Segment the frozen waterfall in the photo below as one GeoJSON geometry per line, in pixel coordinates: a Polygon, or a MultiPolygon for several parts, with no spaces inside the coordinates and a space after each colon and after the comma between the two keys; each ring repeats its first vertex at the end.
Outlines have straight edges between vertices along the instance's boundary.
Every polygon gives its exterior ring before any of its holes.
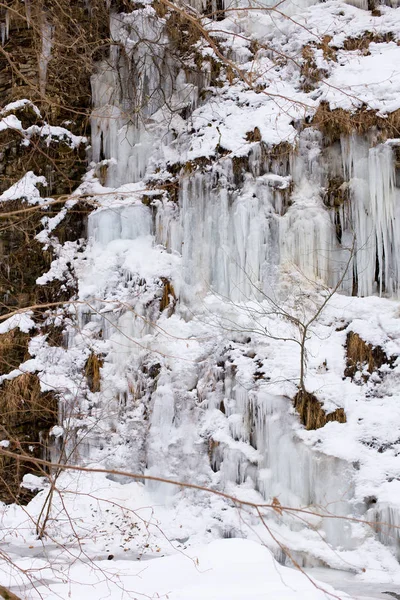
{"type": "MultiPolygon", "coordinates": [[[[190,119],[184,120],[205,100],[201,93],[201,76],[195,84],[167,52],[168,33],[149,5],[127,16],[111,16],[111,33],[116,43],[108,61],[101,62],[92,80],[94,108],[92,116],[92,160],[96,163],[109,160],[105,182],[108,194],[123,184],[141,182],[155,193],[142,204],[140,191],[112,206],[103,206],[89,216],[89,237],[97,253],[93,262],[103,268],[102,291],[114,300],[113,291],[122,289],[130,310],[117,309],[107,324],[101,324],[102,339],[111,357],[103,368],[108,383],[102,394],[118,415],[129,414],[133,430],[123,429],[124,438],[133,446],[117,460],[128,460],[147,473],[181,478],[195,472],[203,483],[214,479],[221,487],[248,486],[270,501],[275,496],[288,506],[306,506],[323,513],[324,506],[332,515],[366,514],[366,506],[353,503],[355,466],[306,446],[296,433],[289,398],[255,387],[253,392],[243,389],[235,373],[227,368],[223,384],[206,360],[217,360],[219,350],[210,342],[207,350],[194,352],[197,340],[193,324],[198,320],[201,339],[206,297],[241,306],[279,295],[280,283],[293,271],[299,272],[310,282],[336,287],[348,295],[398,297],[400,282],[400,236],[399,191],[396,185],[396,139],[381,144],[365,136],[344,136],[332,145],[310,126],[299,132],[297,145],[286,143],[276,148],[257,139],[249,145],[248,153],[239,155],[217,148],[214,155],[186,160],[192,132],[190,119]],[[162,294],[171,300],[173,288],[179,297],[175,315],[169,321],[177,336],[156,323],[162,294]],[[107,281],[107,260],[122,276],[107,281]],[[156,55],[148,54],[143,38],[156,42],[156,55]],[[182,357],[177,339],[188,340],[182,357]],[[174,198],[168,191],[171,180],[176,190],[174,198]],[[162,338],[169,335],[169,346],[162,338]]],[[[321,517],[317,524],[330,544],[351,550],[356,543],[349,534],[349,524],[321,517]]],[[[397,523],[399,516],[380,506],[384,518],[397,523]]],[[[153,486],[162,497],[166,486],[153,486]]],[[[202,82],[210,82],[208,72],[202,82]]]]}

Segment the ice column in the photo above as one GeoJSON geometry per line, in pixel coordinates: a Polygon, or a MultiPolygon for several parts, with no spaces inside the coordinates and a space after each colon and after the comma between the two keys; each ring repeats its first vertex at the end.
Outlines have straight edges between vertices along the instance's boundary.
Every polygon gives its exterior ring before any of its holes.
{"type": "Polygon", "coordinates": [[[400,254],[399,192],[395,185],[395,173],[392,146],[387,143],[370,148],[367,140],[356,136],[342,139],[342,150],[344,174],[349,181],[351,195],[349,213],[354,235],[356,240],[356,253],[354,259],[354,268],[358,285],[358,295],[365,296],[375,293],[393,295],[398,292],[399,284],[400,254]]]}
{"type": "Polygon", "coordinates": [[[241,301],[258,297],[278,261],[278,247],[277,217],[273,205],[273,192],[267,181],[249,176],[241,191],[233,190],[232,174],[229,165],[222,170],[220,166],[208,172],[197,172],[193,175],[182,178],[180,201],[183,267],[185,279],[195,293],[205,293],[210,290],[234,301],[241,301]]]}
{"type": "Polygon", "coordinates": [[[193,106],[197,97],[197,88],[186,81],[185,75],[171,55],[169,42],[165,29],[165,21],[158,16],[150,5],[128,14],[112,14],[110,22],[111,36],[115,43],[110,52],[110,59],[98,64],[98,70],[91,80],[94,109],[92,115],[92,127],[93,161],[98,162],[104,159],[114,159],[107,172],[107,185],[115,187],[128,182],[140,181],[146,173],[150,155],[155,155],[157,149],[171,140],[172,120],[179,117],[179,110],[193,106]]]}
{"type": "Polygon", "coordinates": [[[42,48],[41,53],[39,59],[39,83],[41,95],[45,93],[46,84],[47,76],[47,68],[51,57],[51,53],[53,44],[53,40],[54,26],[46,20],[46,19],[43,15],[43,20],[41,26],[42,48]]]}
{"type": "Polygon", "coordinates": [[[138,203],[132,205],[115,207],[108,209],[102,209],[90,214],[88,224],[88,236],[93,239],[104,247],[110,242],[114,240],[133,240],[141,236],[151,235],[152,231],[152,219],[150,209],[142,204],[138,203]]]}

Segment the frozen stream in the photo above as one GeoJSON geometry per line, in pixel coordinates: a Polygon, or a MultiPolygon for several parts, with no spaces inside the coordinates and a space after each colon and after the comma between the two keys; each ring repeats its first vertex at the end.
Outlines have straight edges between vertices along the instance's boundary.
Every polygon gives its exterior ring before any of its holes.
{"type": "Polygon", "coordinates": [[[372,600],[383,599],[390,600],[394,598],[400,600],[400,586],[383,583],[375,583],[359,581],[354,574],[344,571],[326,568],[310,568],[305,569],[306,573],[324,583],[328,583],[337,589],[347,593],[355,599],[360,600],[372,600]]]}

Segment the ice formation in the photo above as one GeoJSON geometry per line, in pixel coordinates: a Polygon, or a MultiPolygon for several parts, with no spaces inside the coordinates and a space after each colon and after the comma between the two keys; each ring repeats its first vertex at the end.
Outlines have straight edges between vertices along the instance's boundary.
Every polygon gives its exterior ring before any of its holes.
{"type": "MultiPolygon", "coordinates": [[[[397,303],[400,285],[400,227],[398,175],[398,139],[383,139],[374,125],[368,133],[325,133],[311,122],[322,101],[329,109],[362,110],[368,102],[382,119],[398,109],[399,75],[394,69],[400,21],[395,8],[385,7],[377,18],[356,7],[332,1],[313,6],[306,0],[271,17],[267,11],[240,13],[219,22],[220,43],[246,74],[252,73],[258,85],[222,77],[216,85],[213,47],[200,41],[195,45],[202,68],[180,62],[171,50],[167,21],[147,2],[129,14],[110,13],[112,44],[109,58],[97,64],[92,80],[91,169],[76,196],[89,197],[97,207],[88,218],[88,243],[69,242],[56,246],[57,256],[40,285],[74,272],[78,301],[62,318],[67,348],[52,348],[43,335],[32,339],[27,368],[40,370],[42,389],[61,388],[60,426],[73,432],[66,446],[77,461],[205,485],[242,497],[312,510],[312,528],[291,514],[274,513],[271,518],[302,565],[328,563],[340,569],[347,560],[358,573],[365,567],[357,551],[365,552],[367,568],[374,569],[381,555],[394,572],[391,551],[378,544],[377,537],[400,556],[398,530],[370,527],[336,517],[369,518],[400,525],[398,489],[400,443],[390,421],[400,424],[398,368],[400,330],[397,303]],[[317,313],[318,318],[308,332],[306,388],[319,398],[327,415],[343,408],[347,423],[329,422],[319,430],[305,431],[291,402],[300,386],[299,342],[302,328],[317,313]],[[381,348],[388,362],[382,369],[360,364],[356,374],[346,375],[345,340],[354,332],[368,345],[381,348]],[[307,92],[297,62],[304,46],[309,44],[321,79],[307,92]],[[354,39],[371,29],[392,41],[370,41],[368,53],[344,48],[344,27],[354,39]],[[81,380],[90,354],[101,356],[101,388],[95,391],[81,380]],[[361,75],[373,67],[375,80],[352,81],[357,64],[361,75]],[[250,53],[257,43],[265,46],[258,58],[250,53]],[[377,65],[387,60],[380,82],[377,65]],[[286,60],[273,61],[274,52],[286,60]]],[[[245,536],[232,512],[204,500],[204,535],[245,536]]],[[[30,186],[30,202],[36,202],[38,177],[31,173],[2,196],[0,200],[19,198],[21,184],[30,186]]],[[[147,491],[162,502],[185,502],[167,484],[150,483],[147,491]]],[[[64,137],[72,147],[81,142],[59,128],[44,127],[41,135],[64,137]]],[[[15,115],[3,116],[0,128],[23,129],[15,115]]],[[[51,43],[43,48],[43,86],[51,43]]],[[[269,540],[281,561],[290,559],[269,540]]]]}
{"type": "MultiPolygon", "coordinates": [[[[372,135],[344,135],[330,145],[313,126],[297,132],[296,120],[305,116],[302,107],[265,96],[244,89],[241,84],[222,90],[218,103],[200,101],[201,88],[211,85],[209,72],[197,78],[177,65],[169,50],[166,24],[149,4],[129,14],[111,14],[111,35],[116,42],[109,59],[99,64],[93,78],[92,157],[101,181],[81,189],[97,191],[100,207],[90,215],[85,263],[78,266],[80,295],[92,308],[81,308],[80,325],[105,359],[101,392],[90,400],[90,423],[102,418],[106,405],[114,414],[108,427],[118,432],[100,441],[102,434],[84,434],[81,451],[85,460],[95,459],[111,449],[112,439],[121,441],[106,464],[131,467],[149,474],[212,481],[226,489],[250,488],[267,500],[276,497],[286,506],[311,506],[316,512],[363,517],[370,514],[363,483],[366,469],[337,448],[327,451],[316,433],[305,439],[289,406],[298,381],[297,334],[293,323],[279,325],[271,309],[281,301],[294,302],[294,315],[309,314],[317,285],[320,294],[326,284],[347,295],[398,297],[400,281],[398,194],[395,156],[398,140],[378,141],[372,135]],[[169,280],[180,300],[174,315],[158,317],[158,305],[169,280]],[[253,345],[262,371],[254,385],[254,360],[246,357],[246,334],[253,345]],[[296,297],[296,277],[304,278],[307,301],[296,297]],[[177,172],[178,190],[174,202],[166,191],[177,172]],[[144,39],[155,46],[150,54],[144,39]],[[271,353],[287,357],[273,359],[271,353]]],[[[369,533],[357,533],[353,524],[324,517],[318,523],[328,544],[351,552],[361,543],[369,544],[369,533]]],[[[270,88],[303,102],[306,97],[297,90],[293,73],[283,85],[283,76],[275,71],[267,82],[270,88]]],[[[329,385],[341,386],[337,373],[329,384],[329,372],[321,382],[320,396],[328,411],[344,405],[329,392],[329,385]]],[[[399,509],[378,499],[375,512],[391,522],[397,522],[399,509]]],[[[322,334],[334,342],[342,366],[344,336],[327,325],[322,334]]],[[[282,15],[282,31],[276,44],[287,51],[292,25],[282,15]]],[[[241,24],[247,34],[261,35],[251,13],[241,24]]],[[[247,66],[246,48],[237,48],[233,37],[232,56],[247,66]]],[[[346,396],[354,397],[357,384],[346,384],[344,407],[352,419],[346,396]]],[[[69,348],[86,346],[83,337],[70,332],[69,348]]],[[[320,365],[309,369],[308,384],[316,387],[320,365]]],[[[323,430],[341,436],[340,428],[352,429],[349,425],[328,424],[323,430]]],[[[158,497],[172,494],[167,485],[150,485],[158,497]]],[[[335,108],[338,102],[333,86],[323,98],[335,108]]],[[[317,108],[311,93],[307,98],[309,114],[317,108]]],[[[379,537],[396,546],[396,535],[386,539],[384,530],[379,537]]],[[[314,348],[318,361],[325,351],[323,345],[314,348]]],[[[345,330],[350,332],[352,317],[345,318],[345,330]]],[[[303,529],[289,519],[285,526],[303,529]]],[[[383,44],[391,56],[392,44],[383,44]]],[[[312,24],[303,36],[312,35],[312,24]]]]}

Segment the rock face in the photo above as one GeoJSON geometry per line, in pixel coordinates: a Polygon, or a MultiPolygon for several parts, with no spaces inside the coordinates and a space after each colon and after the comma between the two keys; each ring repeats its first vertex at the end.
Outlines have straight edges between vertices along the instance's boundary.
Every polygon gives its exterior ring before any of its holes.
{"type": "MultiPolygon", "coordinates": [[[[38,287],[36,280],[47,271],[56,255],[56,245],[75,241],[86,236],[87,214],[92,208],[83,202],[75,204],[52,229],[52,241],[47,239],[45,244],[36,237],[44,230],[45,221],[60,214],[70,193],[80,184],[88,164],[87,151],[88,117],[91,104],[90,75],[93,69],[93,62],[104,50],[108,33],[108,10],[103,2],[92,3],[90,13],[86,2],[9,2],[9,8],[1,12],[3,48],[0,58],[0,89],[3,105],[0,139],[0,194],[14,187],[14,193],[1,196],[0,210],[2,219],[0,235],[1,252],[0,283],[1,312],[4,316],[11,310],[35,306],[35,328],[31,330],[31,336],[43,331],[51,343],[52,327],[46,323],[46,308],[41,305],[70,299],[74,291],[71,279],[63,288],[60,280],[38,287]],[[39,181],[32,189],[25,176],[28,172],[39,181]],[[33,205],[45,204],[44,210],[33,205]]],[[[18,366],[29,358],[28,335],[15,328],[1,338],[3,375],[17,369],[15,378],[1,384],[2,437],[12,440],[13,449],[38,457],[45,455],[49,428],[58,422],[56,391],[40,392],[40,378],[21,369],[18,374],[18,366]],[[12,404],[12,413],[7,407],[12,404]]],[[[19,486],[21,478],[33,466],[17,464],[11,459],[3,459],[0,489],[0,499],[8,501],[28,499],[30,494],[21,494],[19,486]]]]}
{"type": "Polygon", "coordinates": [[[0,58],[0,89],[4,105],[26,97],[39,106],[44,117],[54,125],[59,125],[66,120],[70,121],[72,132],[86,133],[88,110],[91,104],[90,78],[94,61],[107,52],[107,43],[109,28],[109,13],[106,4],[101,0],[90,1],[90,6],[83,0],[79,0],[72,3],[65,0],[55,3],[44,0],[22,2],[8,0],[9,10],[2,9],[3,52],[0,58]]]}

